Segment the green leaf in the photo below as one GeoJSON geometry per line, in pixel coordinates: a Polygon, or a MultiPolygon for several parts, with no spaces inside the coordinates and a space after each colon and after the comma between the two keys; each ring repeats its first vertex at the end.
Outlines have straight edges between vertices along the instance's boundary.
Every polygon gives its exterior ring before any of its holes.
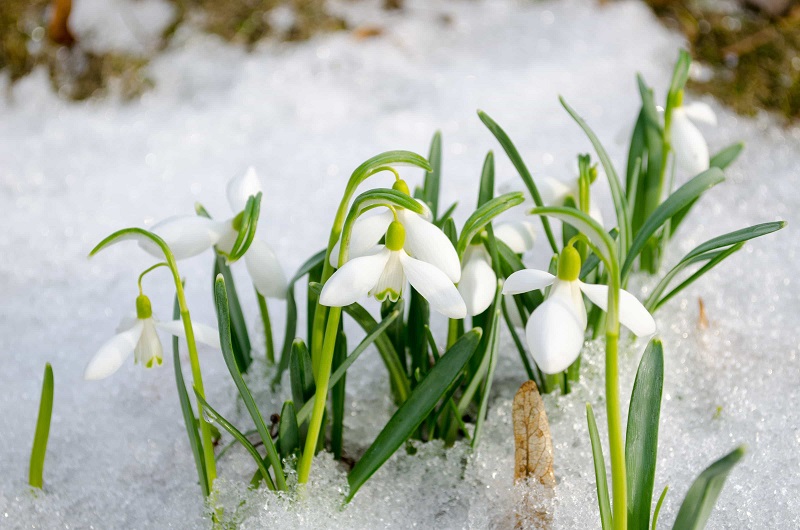
{"type": "MultiPolygon", "coordinates": [[[[538,206],[544,206],[541,196],[535,183],[531,175],[514,144],[504,130],[490,117],[484,112],[479,110],[478,115],[481,120],[499,142],[522,179],[534,202],[538,206]]],[[[549,222],[546,218],[542,218],[542,222],[545,233],[553,251],[558,253],[558,247],[549,222]]]]}
{"type": "Polygon", "coordinates": [[[745,452],[744,447],[739,447],[712,464],[701,473],[689,489],[680,508],[673,527],[674,530],[700,530],[704,528],[727,478],[728,474],[743,456],[745,452]]]}
{"type": "MultiPolygon", "coordinates": [[[[198,429],[193,408],[186,387],[182,371],[179,350],[179,338],[174,335],[172,340],[173,352],[173,362],[176,384],[183,418],[190,446],[195,461],[198,478],[204,497],[208,497],[210,493],[210,486],[208,482],[202,442],[198,429]]],[[[180,317],[180,309],[176,295],[174,304],[173,319],[176,320],[180,317]]]]}
{"type": "Polygon", "coordinates": [[[615,258],[616,252],[616,243],[602,227],[596,221],[586,214],[573,208],[557,207],[544,207],[531,209],[531,214],[538,215],[544,215],[556,218],[571,225],[588,238],[596,253],[599,253],[599,257],[608,265],[615,258]]]}
{"type": "Polygon", "coordinates": [[[439,361],[416,387],[407,400],[402,404],[348,475],[349,491],[345,501],[351,500],[358,490],[391,456],[413,433],[432,411],[456,379],[474,352],[480,340],[481,331],[476,329],[464,334],[443,356],[439,361]]]}
{"type": "Polygon", "coordinates": [[[656,504],[653,514],[651,526],[651,530],[656,530],[658,521],[659,514],[664,501],[670,487],[665,486],[656,504]]]}
{"type": "Polygon", "coordinates": [[[511,208],[520,204],[524,201],[524,195],[520,192],[511,192],[500,196],[490,200],[481,205],[468,219],[465,224],[457,243],[457,250],[460,256],[462,256],[467,247],[474,238],[497,216],[511,208]]]}
{"type": "Polygon", "coordinates": [[[304,403],[313,397],[315,391],[315,387],[311,357],[305,343],[300,339],[296,339],[292,346],[290,361],[290,381],[293,400],[298,403],[304,403]]]}
{"type": "Polygon", "coordinates": [[[486,203],[494,197],[494,181],[495,169],[493,152],[489,151],[486,156],[484,162],[481,175],[478,200],[477,206],[479,207],[486,203]]]}
{"type": "Polygon", "coordinates": [[[242,433],[212,407],[206,401],[195,387],[194,391],[197,399],[202,406],[205,413],[209,420],[217,423],[225,429],[229,433],[245,448],[255,461],[262,476],[265,477],[270,488],[274,490],[275,486],[269,473],[260,455],[256,449],[242,433]]]}
{"type": "Polygon", "coordinates": [[[710,159],[710,167],[716,167],[723,170],[725,169],[736,160],[744,148],[744,144],[740,142],[731,145],[721,150],[710,159]]]}
{"type": "Polygon", "coordinates": [[[648,528],[656,468],[659,424],[664,375],[663,345],[659,339],[653,339],[645,351],[640,362],[633,388],[628,416],[625,453],[628,493],[628,528],[632,530],[648,528]]]}
{"type": "Polygon", "coordinates": [[[278,446],[281,458],[283,460],[289,459],[290,456],[299,452],[300,448],[300,437],[298,423],[293,402],[291,401],[285,401],[281,411],[278,435],[278,446]]]}
{"type": "Polygon", "coordinates": [[[769,222],[756,225],[730,232],[713,238],[699,245],[682,258],[681,262],[690,260],[709,251],[718,249],[759,237],[776,231],[785,227],[787,223],[782,220],[777,222],[769,222]]]}
{"type": "Polygon", "coordinates": [[[602,450],[602,447],[596,422],[591,405],[588,402],[586,406],[587,414],[588,428],[590,436],[596,481],[597,495],[602,527],[603,530],[612,530],[612,514],[608,489],[605,463],[602,450]]]}
{"type": "MultiPolygon", "coordinates": [[[[331,447],[335,460],[341,460],[343,449],[343,442],[345,407],[346,371],[336,383],[330,384],[331,392],[331,407],[332,411],[331,418],[331,447]]],[[[343,364],[347,356],[347,344],[346,337],[341,328],[342,324],[341,319],[339,323],[340,328],[335,346],[332,367],[334,370],[343,364]]]]}
{"type": "Polygon", "coordinates": [[[224,279],[221,275],[216,278],[215,298],[222,351],[225,362],[233,380],[245,405],[253,420],[256,428],[267,451],[267,456],[275,474],[275,481],[278,489],[285,490],[286,484],[281,462],[268,429],[258,408],[239,370],[233,355],[231,340],[231,327],[226,288],[224,279]]]}
{"type": "MultiPolygon", "coordinates": [[[[213,278],[220,274],[223,276],[228,294],[231,323],[233,353],[238,367],[241,372],[245,373],[252,362],[251,353],[252,349],[246,324],[246,320],[243,313],[231,271],[224,256],[217,254],[215,258],[213,278]]],[[[215,280],[212,284],[212,294],[215,287],[215,280]]]]}
{"type": "Polygon", "coordinates": [[[445,211],[440,218],[436,220],[435,225],[443,229],[447,221],[452,221],[452,215],[458,205],[458,202],[455,202],[449,206],[445,211]]]}
{"type": "Polygon", "coordinates": [[[639,178],[639,172],[642,166],[637,166],[637,161],[641,162],[646,145],[645,140],[645,120],[644,111],[640,109],[634,128],[631,139],[627,163],[626,180],[626,196],[631,207],[635,206],[635,193],[632,191],[637,187],[636,182],[639,178]]]}
{"type": "Polygon", "coordinates": [[[31,453],[29,471],[29,485],[33,487],[41,489],[43,485],[43,472],[52,414],[54,390],[54,380],[52,367],[50,363],[46,363],[44,371],[42,388],[36,428],[31,453]]]}
{"type": "Polygon", "coordinates": [[[428,159],[431,170],[426,173],[424,180],[423,193],[424,199],[430,208],[432,213],[433,219],[437,219],[440,189],[442,156],[442,136],[439,130],[434,135],[431,142],[428,159]]]}
{"type": "Polygon", "coordinates": [[[594,147],[606,174],[610,187],[615,208],[617,221],[617,225],[620,235],[620,243],[623,249],[628,247],[629,235],[628,218],[629,220],[627,201],[620,180],[608,154],[593,131],[586,123],[566,102],[563,97],[559,97],[561,104],[584,131],[587,136],[594,147]]]}
{"type": "Polygon", "coordinates": [[[685,50],[679,50],[679,56],[674,69],[668,92],[667,104],[670,109],[675,104],[678,93],[683,90],[688,79],[691,62],[691,55],[685,50]]]}
{"type": "MultiPolygon", "coordinates": [[[[347,357],[332,374],[330,378],[329,385],[334,385],[345,375],[347,370],[370,345],[381,337],[385,338],[384,333],[389,326],[400,315],[400,311],[393,311],[384,318],[380,324],[376,325],[351,353],[347,357]]],[[[304,423],[311,415],[313,408],[313,392],[312,395],[306,399],[305,403],[297,415],[300,424],[304,423]]]]}
{"type": "Polygon", "coordinates": [[[253,240],[257,229],[257,224],[260,213],[260,204],[263,193],[259,192],[254,196],[250,196],[247,201],[246,206],[241,219],[241,225],[236,239],[228,256],[228,263],[234,262],[244,256],[253,240]]]}
{"type": "Polygon", "coordinates": [[[642,250],[650,237],[654,235],[657,230],[676,214],[693,201],[700,197],[704,192],[723,181],[724,177],[722,171],[717,168],[711,168],[691,179],[672,194],[661,204],[645,222],[630,246],[621,270],[621,276],[624,280],[631,269],[636,258],[642,250]]]}

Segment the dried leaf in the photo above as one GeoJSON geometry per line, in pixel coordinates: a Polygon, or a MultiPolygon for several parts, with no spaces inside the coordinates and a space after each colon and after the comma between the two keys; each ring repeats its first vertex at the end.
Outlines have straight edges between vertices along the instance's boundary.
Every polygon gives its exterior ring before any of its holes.
{"type": "Polygon", "coordinates": [[[709,326],[709,322],[705,308],[704,302],[703,302],[702,298],[698,298],[699,315],[698,316],[698,327],[701,329],[707,329],[709,326]]]}
{"type": "Polygon", "coordinates": [[[520,388],[514,397],[512,414],[515,440],[515,484],[524,485],[518,507],[516,524],[517,528],[531,528],[548,529],[552,527],[552,503],[554,494],[555,478],[553,470],[553,446],[548,422],[543,402],[535,382],[527,380],[520,388]]]}
{"type": "Polygon", "coordinates": [[[513,404],[513,419],[515,442],[515,483],[532,477],[538,479],[541,484],[552,487],[556,484],[553,469],[553,446],[544,404],[534,381],[526,381],[520,388],[515,396],[513,404]]]}
{"type": "Polygon", "coordinates": [[[384,29],[378,26],[361,26],[353,29],[353,36],[359,41],[368,39],[380,36],[384,34],[384,29]]]}

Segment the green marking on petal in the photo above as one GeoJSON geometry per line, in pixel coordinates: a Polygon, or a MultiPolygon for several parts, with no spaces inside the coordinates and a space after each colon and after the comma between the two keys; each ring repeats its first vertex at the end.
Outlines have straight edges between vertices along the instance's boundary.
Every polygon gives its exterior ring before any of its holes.
{"type": "Polygon", "coordinates": [[[400,298],[400,293],[391,288],[387,288],[379,293],[376,293],[375,296],[376,299],[381,302],[385,301],[387,296],[391,302],[395,302],[400,298]]]}

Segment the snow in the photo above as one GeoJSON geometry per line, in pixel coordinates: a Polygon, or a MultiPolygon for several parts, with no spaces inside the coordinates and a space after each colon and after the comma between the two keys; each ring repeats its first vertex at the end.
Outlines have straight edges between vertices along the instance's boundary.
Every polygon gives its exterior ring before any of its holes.
{"type": "MultiPolygon", "coordinates": [[[[133,244],[116,246],[87,262],[86,254],[103,236],[120,227],[149,225],[169,215],[192,212],[196,200],[218,215],[228,211],[223,192],[226,179],[253,164],[267,183],[260,235],[274,245],[288,273],[323,245],[346,177],[360,162],[381,151],[402,148],[424,153],[436,128],[444,133],[444,204],[459,200],[458,219],[464,221],[474,200],[482,159],[488,149],[497,151],[498,182],[513,178],[513,169],[474,113],[481,107],[507,129],[535,174],[569,178],[577,152],[588,152],[590,144],[556,101],[560,93],[589,121],[621,167],[638,99],[633,75],[639,70],[662,98],[681,39],[661,27],[642,3],[626,1],[603,6],[579,0],[531,3],[507,0],[477,2],[413,0],[403,14],[382,13],[375,2],[340,5],[352,24],[382,25],[385,35],[362,42],[345,33],[319,37],[305,44],[262,44],[251,54],[206,35],[187,32],[150,66],[157,87],[137,102],[121,104],[113,99],[68,104],[52,94],[43,70],[23,79],[0,104],[0,211],[4,212],[0,249],[4,293],[0,307],[0,350],[5,361],[0,376],[0,520],[4,528],[209,528],[181,418],[169,358],[162,369],[145,371],[129,362],[109,380],[90,383],[80,379],[85,363],[133,307],[138,273],[153,261],[133,244]],[[31,494],[25,482],[44,366],[49,360],[55,372],[55,406],[42,493],[31,494]]],[[[800,302],[794,283],[800,241],[792,237],[800,200],[796,185],[800,129],[779,127],[772,117],[741,118],[711,101],[721,120],[717,128],[704,128],[713,151],[743,139],[748,147],[723,184],[710,192],[687,222],[666,260],[671,263],[704,239],[750,224],[783,218],[791,224],[786,230],[753,242],[655,315],[666,347],[666,378],[656,490],[671,485],[661,516],[662,528],[671,524],[690,481],[709,463],[741,442],[748,445],[747,457],[733,472],[710,521],[709,528],[788,528],[800,526],[800,429],[797,326],[800,302]],[[697,297],[702,296],[711,324],[705,331],[697,327],[697,297]]],[[[420,446],[416,455],[397,455],[367,483],[347,509],[339,508],[345,477],[328,456],[315,461],[309,499],[297,505],[241,486],[251,467],[245,454],[233,452],[222,459],[218,501],[230,516],[243,496],[250,501],[235,514],[242,527],[351,528],[476,528],[513,526],[513,451],[509,402],[524,376],[515,353],[505,341],[485,436],[476,455],[470,457],[462,445],[446,451],[436,444],[420,446]]],[[[598,519],[584,405],[590,400],[603,427],[601,343],[588,346],[582,382],[571,396],[545,398],[554,441],[557,484],[556,528],[596,528],[598,519]]],[[[378,356],[367,351],[348,377],[346,450],[356,452],[372,439],[392,410],[378,356]]],[[[249,425],[219,353],[200,350],[209,402],[241,426],[249,425]]],[[[209,254],[180,263],[194,320],[213,324],[209,254]]],[[[173,303],[168,275],[156,272],[144,281],[156,314],[167,319],[173,303]]],[[[628,395],[641,345],[627,345],[623,361],[623,395],[628,395]]],[[[155,26],[165,12],[134,2],[125,7],[155,26]]],[[[256,302],[237,271],[242,296],[255,330],[256,302]]],[[[256,363],[251,378],[254,388],[264,389],[266,367],[256,363]]],[[[261,393],[265,414],[279,411],[279,398],[261,393]]],[[[528,262],[544,267],[547,253],[541,244],[528,262]]],[[[273,303],[274,329],[283,330],[280,304],[273,303]]],[[[98,38],[111,28],[95,21],[98,38]]],[[[406,171],[412,186],[422,176],[406,171]]],[[[636,279],[645,291],[653,281],[636,279]]]]}

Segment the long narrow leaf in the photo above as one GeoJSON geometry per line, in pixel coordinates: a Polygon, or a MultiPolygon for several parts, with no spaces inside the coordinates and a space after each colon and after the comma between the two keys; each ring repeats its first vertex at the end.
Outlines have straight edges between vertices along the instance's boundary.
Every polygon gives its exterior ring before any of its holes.
{"type": "Polygon", "coordinates": [[[597,495],[602,528],[604,530],[611,530],[612,526],[612,514],[609,495],[605,463],[602,450],[602,447],[596,422],[591,405],[587,403],[586,407],[587,411],[587,418],[592,450],[596,481],[597,495]]]}
{"type": "Polygon", "coordinates": [[[281,412],[278,434],[278,446],[281,457],[284,460],[288,459],[292,454],[297,454],[300,449],[300,434],[294,405],[292,401],[286,401],[283,405],[281,412]]]}
{"type": "Polygon", "coordinates": [[[226,288],[223,277],[221,275],[216,278],[215,298],[221,345],[224,359],[233,380],[245,405],[253,420],[256,428],[267,451],[267,456],[274,470],[276,484],[279,490],[286,490],[286,484],[281,462],[268,429],[258,408],[237,366],[232,350],[230,329],[231,327],[226,288]]]}
{"type": "Polygon", "coordinates": [[[744,148],[744,144],[740,142],[729,146],[723,149],[712,157],[710,160],[710,167],[716,167],[723,170],[725,169],[736,160],[744,148]]]}
{"type": "Polygon", "coordinates": [[[31,453],[29,471],[29,482],[30,486],[41,489],[43,485],[43,472],[52,414],[54,391],[54,380],[52,366],[47,362],[44,371],[42,388],[36,428],[31,453]]]}
{"type": "Polygon", "coordinates": [[[627,222],[629,218],[627,201],[620,180],[608,154],[593,131],[588,125],[566,102],[563,97],[558,97],[562,105],[572,117],[575,122],[582,128],[592,144],[600,160],[606,174],[611,189],[618,225],[617,225],[620,235],[620,243],[623,249],[628,248],[629,242],[629,229],[627,222]]]}
{"type": "MultiPolygon", "coordinates": [[[[173,352],[173,365],[175,374],[176,384],[183,418],[190,446],[195,461],[198,478],[204,497],[207,497],[210,493],[210,486],[208,482],[202,442],[197,426],[193,409],[185,383],[182,371],[179,352],[179,338],[175,335],[172,340],[173,352]]],[[[180,307],[176,296],[174,304],[173,318],[178,319],[180,315],[180,307]]]]}
{"type": "Polygon", "coordinates": [[[625,453],[628,491],[628,529],[648,528],[656,468],[659,424],[664,374],[663,346],[660,340],[655,339],[650,342],[641,359],[633,387],[628,416],[625,453]]]}
{"type": "MultiPolygon", "coordinates": [[[[252,362],[251,352],[252,348],[246,324],[246,320],[243,313],[232,274],[224,256],[217,254],[215,258],[214,267],[214,272],[212,278],[216,278],[218,274],[222,274],[225,281],[228,297],[230,311],[233,353],[240,371],[245,373],[252,362]]],[[[212,285],[212,293],[215,288],[215,281],[212,285]]]]}
{"type": "Polygon", "coordinates": [[[511,208],[520,204],[524,201],[524,195],[520,192],[511,192],[487,201],[483,204],[468,218],[460,235],[456,249],[461,256],[469,244],[494,218],[511,208]]]}
{"type": "Polygon", "coordinates": [[[681,262],[689,260],[703,253],[732,245],[762,236],[776,231],[785,227],[787,223],[782,220],[777,222],[769,222],[756,225],[730,232],[713,238],[696,247],[682,258],[681,262]]]}
{"type": "Polygon", "coordinates": [[[437,219],[438,211],[441,175],[442,153],[442,136],[439,130],[434,135],[431,142],[428,158],[431,170],[426,173],[424,180],[424,186],[423,191],[424,199],[430,208],[432,213],[433,219],[437,219]]]}
{"type": "MultiPolygon", "coordinates": [[[[496,122],[483,111],[478,111],[479,118],[495,137],[501,145],[523,181],[530,194],[532,199],[537,206],[544,206],[541,196],[535,183],[531,175],[518,151],[508,135],[496,122]]],[[[549,221],[545,218],[541,219],[546,236],[554,253],[559,251],[549,221]]]]}
{"type": "Polygon", "coordinates": [[[358,490],[412,434],[432,411],[459,375],[478,345],[482,332],[476,329],[466,333],[446,352],[414,390],[407,400],[402,404],[348,475],[349,491],[345,500],[350,501],[358,490]]]}
{"type": "Polygon", "coordinates": [[[621,270],[622,279],[626,278],[631,269],[636,258],[642,250],[650,237],[671,218],[689,204],[697,199],[706,191],[724,180],[723,172],[717,168],[711,168],[696,176],[682,186],[666,199],[643,224],[630,246],[621,270]]]}
{"type": "Polygon", "coordinates": [[[198,391],[194,389],[196,397],[201,404],[205,413],[209,420],[217,423],[221,426],[239,442],[248,452],[252,456],[258,467],[263,477],[265,477],[272,490],[276,489],[268,470],[264,464],[261,456],[253,445],[240,431],[214,409],[207,402],[198,391]]]}
{"type": "Polygon", "coordinates": [[[712,464],[701,473],[689,489],[680,508],[672,530],[700,530],[704,528],[719,495],[730,472],[743,456],[745,451],[743,447],[739,447],[712,464]]]}

